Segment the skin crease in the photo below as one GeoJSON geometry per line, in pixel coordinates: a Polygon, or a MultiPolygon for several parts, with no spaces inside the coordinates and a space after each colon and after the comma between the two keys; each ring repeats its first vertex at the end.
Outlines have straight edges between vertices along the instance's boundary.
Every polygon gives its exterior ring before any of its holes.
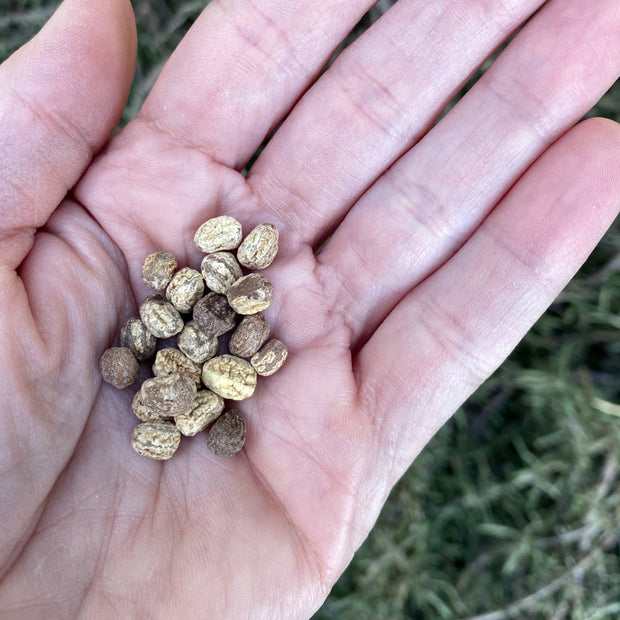
{"type": "Polygon", "coordinates": [[[135,55],[133,15],[128,0],[67,0],[41,33],[0,67],[0,474],[0,608],[5,618],[130,617],[307,618],[317,609],[371,528],[391,487],[445,420],[500,363],[578,269],[620,209],[620,128],[599,118],[573,125],[620,75],[620,7],[616,0],[548,2],[516,37],[477,86],[431,130],[442,108],[487,55],[535,12],[543,2],[434,1],[402,0],[316,80],[331,52],[372,3],[359,0],[329,2],[220,0],[210,3],[168,63],[137,119],[110,140],[129,91],[135,55]],[[176,254],[180,266],[201,264],[192,234],[207,218],[224,213],[239,218],[247,232],[260,222],[273,222],[280,231],[280,254],[265,273],[274,284],[274,301],[265,313],[275,336],[287,344],[290,356],[279,374],[260,380],[253,398],[239,405],[248,422],[245,450],[230,459],[210,455],[201,436],[185,439],[172,461],[160,464],[137,456],[130,447],[132,389],[117,391],[101,381],[97,361],[148,291],[139,281],[143,257],[159,248],[176,254]],[[239,171],[263,139],[289,114],[246,178],[239,171]],[[331,232],[331,240],[317,256],[314,252],[331,232]]]}

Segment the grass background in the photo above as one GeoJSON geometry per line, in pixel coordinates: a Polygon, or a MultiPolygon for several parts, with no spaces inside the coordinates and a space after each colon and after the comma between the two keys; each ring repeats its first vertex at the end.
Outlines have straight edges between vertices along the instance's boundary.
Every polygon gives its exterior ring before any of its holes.
{"type": "MultiPolygon", "coordinates": [[[[375,527],[313,620],[362,620],[439,619],[500,620],[513,618],[591,620],[620,618],[620,404],[620,224],[615,224],[580,272],[503,365],[436,436],[393,491],[375,527]]],[[[167,58],[207,1],[133,0],[139,31],[139,56],[135,82],[123,120],[133,117],[167,58]]],[[[57,0],[0,0],[0,60],[36,33],[57,6],[57,0]]],[[[615,85],[590,114],[620,120],[620,84],[615,85]]],[[[359,23],[351,38],[369,26],[393,1],[383,0],[359,23]]]]}

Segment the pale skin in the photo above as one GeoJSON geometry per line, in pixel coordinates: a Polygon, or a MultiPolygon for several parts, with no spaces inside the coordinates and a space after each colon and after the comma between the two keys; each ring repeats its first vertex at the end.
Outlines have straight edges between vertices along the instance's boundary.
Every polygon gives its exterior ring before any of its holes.
{"type": "Polygon", "coordinates": [[[168,63],[137,119],[111,139],[131,83],[136,44],[132,11],[128,0],[67,0],[42,32],[0,68],[0,497],[0,608],[5,618],[129,617],[308,618],[319,605],[371,528],[391,487],[450,415],[501,362],[579,268],[620,209],[620,129],[611,121],[595,119],[573,126],[620,74],[620,6],[616,0],[557,0],[549,2],[514,39],[478,85],[431,130],[445,104],[489,54],[540,7],[542,1],[402,0],[317,79],[332,51],[372,3],[366,0],[212,1],[168,63]],[[157,463],[135,455],[130,446],[132,390],[116,391],[101,381],[97,361],[148,291],[139,280],[141,260],[157,248],[175,252],[181,265],[199,265],[200,256],[192,242],[194,229],[214,214],[232,214],[247,228],[270,221],[280,228],[281,252],[267,272],[276,294],[267,318],[291,352],[283,370],[261,382],[253,398],[241,404],[249,429],[245,450],[230,459],[210,455],[201,436],[185,441],[171,462],[157,463]],[[287,116],[246,178],[239,172],[262,141],[287,116]]]}

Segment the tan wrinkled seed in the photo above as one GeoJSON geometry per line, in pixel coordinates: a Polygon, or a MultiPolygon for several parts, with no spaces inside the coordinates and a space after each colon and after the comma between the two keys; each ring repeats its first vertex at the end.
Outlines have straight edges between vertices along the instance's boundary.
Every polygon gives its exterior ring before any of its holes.
{"type": "Polygon", "coordinates": [[[242,400],[250,397],[255,390],[257,379],[256,372],[248,362],[236,356],[224,354],[213,358],[204,364],[202,372],[203,384],[214,392],[224,398],[234,400],[242,400]]]}
{"type": "Polygon", "coordinates": [[[243,275],[241,268],[233,253],[223,251],[206,255],[203,259],[201,265],[201,271],[205,282],[208,288],[216,293],[224,295],[230,286],[243,275]]]}
{"type": "Polygon", "coordinates": [[[182,434],[186,436],[192,436],[203,430],[216,419],[217,419],[224,409],[224,399],[210,390],[200,390],[197,394],[190,412],[180,415],[175,418],[175,424],[182,434]]]}
{"type": "Polygon", "coordinates": [[[132,410],[138,419],[144,422],[156,421],[160,421],[169,419],[168,416],[164,416],[148,407],[142,402],[141,392],[139,390],[135,395],[132,402],[132,410]]]}
{"type": "Polygon", "coordinates": [[[253,315],[244,316],[232,335],[229,342],[229,350],[231,354],[241,357],[252,357],[268,339],[270,331],[269,325],[261,312],[253,315]]]}
{"type": "Polygon", "coordinates": [[[204,292],[205,286],[201,273],[188,267],[185,267],[178,271],[172,278],[166,289],[166,297],[179,312],[187,313],[192,311],[194,305],[202,296],[204,292]]]}
{"type": "Polygon", "coordinates": [[[171,303],[165,300],[159,295],[154,295],[146,298],[139,308],[140,317],[146,327],[151,334],[158,338],[168,338],[177,334],[183,329],[184,323],[181,316],[171,303]]]}
{"type": "Polygon", "coordinates": [[[260,224],[251,231],[242,242],[237,251],[237,258],[242,265],[250,269],[264,269],[270,265],[274,259],[278,250],[279,234],[277,228],[272,224],[260,224]]]}
{"type": "Polygon", "coordinates": [[[132,317],[125,322],[120,331],[120,338],[121,346],[129,348],[132,352],[138,361],[143,361],[153,356],[155,352],[157,343],[156,339],[148,330],[140,318],[136,317],[132,317]]]}
{"type": "Polygon", "coordinates": [[[173,417],[190,411],[197,392],[197,388],[193,377],[185,373],[160,376],[145,380],[141,388],[141,395],[142,403],[147,407],[165,417],[173,417]]]}
{"type": "Polygon", "coordinates": [[[166,288],[176,269],[177,263],[175,256],[169,252],[159,251],[147,256],[143,264],[141,273],[142,279],[147,286],[156,290],[161,290],[166,288]]]}
{"type": "Polygon", "coordinates": [[[238,247],[242,239],[242,226],[235,218],[228,216],[219,216],[208,220],[199,227],[195,234],[194,241],[199,250],[205,253],[212,253],[221,251],[234,249],[238,247]]]}
{"type": "Polygon", "coordinates": [[[131,350],[126,347],[113,347],[106,350],[100,359],[100,369],[103,380],[119,389],[123,389],[129,386],[135,382],[138,376],[139,370],[139,364],[131,350]]]}
{"type": "Polygon", "coordinates": [[[273,297],[273,286],[269,280],[261,274],[257,273],[252,273],[237,280],[227,291],[226,295],[230,306],[238,313],[244,315],[254,314],[264,310],[270,305],[273,297]]]}
{"type": "Polygon", "coordinates": [[[134,450],[141,455],[156,460],[166,460],[171,458],[177,450],[180,443],[181,435],[178,429],[171,422],[145,422],[134,428],[131,434],[131,444],[134,450]]]}
{"type": "Polygon", "coordinates": [[[257,373],[262,376],[270,376],[279,370],[284,363],[288,355],[288,348],[279,340],[273,339],[266,344],[255,354],[251,358],[250,363],[257,373]]]}
{"type": "Polygon", "coordinates": [[[175,374],[185,373],[192,377],[198,387],[200,385],[201,377],[201,366],[191,360],[179,350],[175,348],[165,348],[158,351],[153,366],[153,372],[155,376],[163,376],[175,374]]]}
{"type": "Polygon", "coordinates": [[[207,445],[211,452],[218,456],[231,456],[240,451],[245,443],[247,430],[246,422],[242,414],[238,410],[234,409],[222,414],[213,424],[210,429],[207,441],[207,445]]]}
{"type": "Polygon", "coordinates": [[[218,346],[218,340],[216,336],[208,336],[197,327],[196,322],[192,320],[185,324],[184,329],[177,335],[177,346],[189,359],[198,364],[202,364],[216,354],[218,346]]]}

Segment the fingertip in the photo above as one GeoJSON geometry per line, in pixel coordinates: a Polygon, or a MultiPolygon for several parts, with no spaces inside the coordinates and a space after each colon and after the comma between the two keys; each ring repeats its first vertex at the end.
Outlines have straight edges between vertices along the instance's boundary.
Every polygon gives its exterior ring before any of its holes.
{"type": "Polygon", "coordinates": [[[576,142],[574,151],[578,157],[582,158],[586,164],[590,162],[600,168],[602,172],[611,177],[620,178],[620,124],[611,119],[599,117],[592,117],[584,120],[571,129],[566,137],[576,142]]]}

